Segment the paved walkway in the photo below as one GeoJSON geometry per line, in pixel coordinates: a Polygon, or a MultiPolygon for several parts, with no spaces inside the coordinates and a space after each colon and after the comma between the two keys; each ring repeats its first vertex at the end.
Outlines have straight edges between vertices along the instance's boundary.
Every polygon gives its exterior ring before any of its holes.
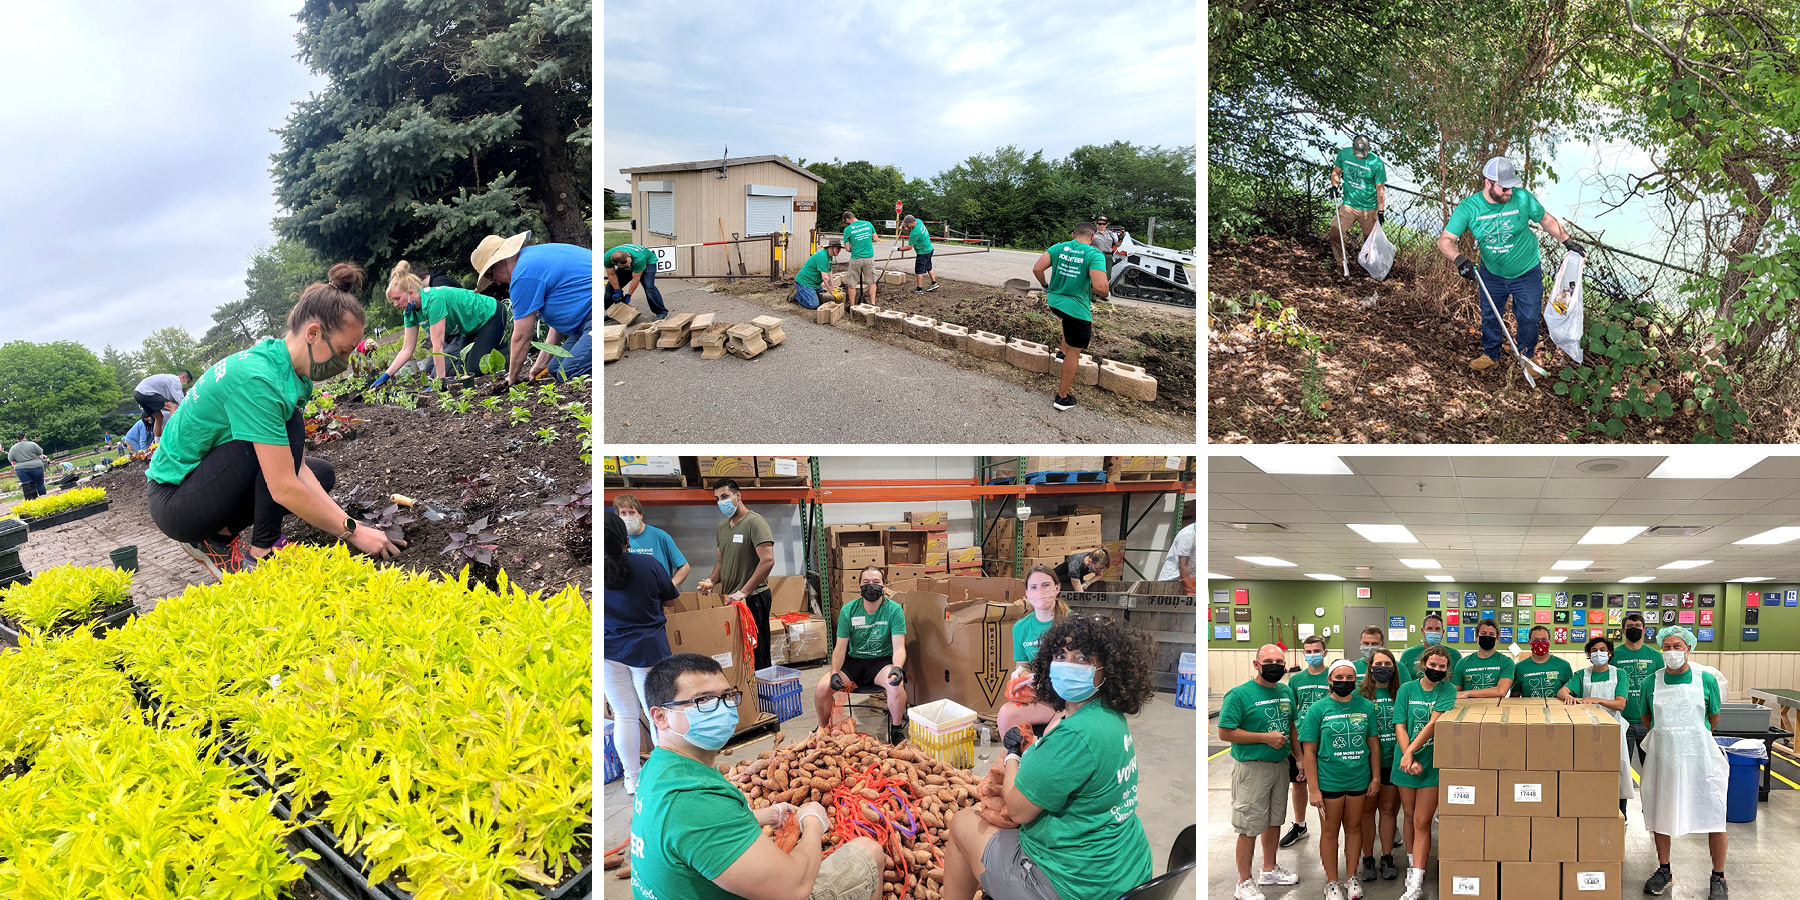
{"type": "MultiPolygon", "coordinates": [[[[1040,254],[1013,250],[995,249],[982,253],[964,253],[968,245],[934,244],[933,270],[941,277],[978,284],[1000,287],[1009,279],[1023,279],[1036,285],[1032,270],[1040,254]]],[[[1195,310],[1133,300],[1118,299],[1107,301],[1119,306],[1164,311],[1172,315],[1192,317],[1197,314],[1195,310]]],[[[909,250],[893,255],[891,265],[885,267],[912,273],[914,255],[909,250]]],[[[877,241],[875,257],[879,269],[887,257],[891,242],[884,243],[877,241]]],[[[1198,284],[1197,269],[1188,267],[1190,284],[1198,284]]],[[[844,269],[844,256],[840,254],[839,271],[844,269]]],[[[795,253],[803,253],[806,247],[800,246],[795,253]]]]}
{"type": "Polygon", "coordinates": [[[180,594],[188,585],[213,583],[210,575],[174,542],[163,535],[144,517],[128,516],[115,509],[46,530],[30,532],[26,543],[20,547],[20,561],[33,573],[58,565],[111,566],[110,551],[121,546],[137,545],[139,569],[134,578],[131,596],[141,611],[153,610],[160,599],[180,594]]]}

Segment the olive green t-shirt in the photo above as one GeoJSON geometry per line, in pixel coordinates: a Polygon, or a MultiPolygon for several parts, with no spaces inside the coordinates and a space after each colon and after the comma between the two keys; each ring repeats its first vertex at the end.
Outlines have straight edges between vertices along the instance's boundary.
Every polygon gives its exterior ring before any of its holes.
{"type": "Polygon", "coordinates": [[[202,373],[165,426],[164,435],[147,471],[148,480],[164,484],[180,484],[212,449],[232,441],[287,446],[289,439],[286,425],[312,393],[312,382],[296,373],[284,340],[267,338],[248,349],[224,358],[202,373]]]}
{"type": "Polygon", "coordinates": [[[1635,651],[1622,644],[1618,645],[1611,659],[1611,666],[1623,672],[1628,686],[1628,701],[1623,714],[1628,723],[1638,723],[1646,709],[1642,700],[1642,685],[1656,671],[1664,667],[1664,662],[1661,651],[1646,643],[1635,651]]]}
{"type": "Polygon", "coordinates": [[[1471,654],[1459,660],[1448,682],[1458,691],[1484,690],[1496,687],[1501,679],[1514,677],[1515,666],[1511,658],[1505,654],[1497,651],[1484,660],[1477,654],[1471,654]]]}
{"type": "MultiPolygon", "coordinates": [[[[1641,692],[1644,714],[1654,715],[1654,690],[1659,680],[1665,680],[1670,685],[1692,684],[1697,669],[1690,663],[1686,671],[1678,675],[1670,675],[1665,671],[1660,674],[1654,674],[1646,678],[1641,687],[1641,692]]],[[[1718,714],[1722,704],[1721,692],[1714,675],[1710,672],[1701,672],[1705,714],[1709,716],[1718,714]]]]}
{"type": "Polygon", "coordinates": [[[1377,209],[1377,186],[1386,183],[1385,163],[1377,154],[1370,152],[1364,159],[1358,160],[1352,148],[1343,148],[1338,151],[1333,164],[1342,171],[1342,180],[1344,204],[1354,209],[1368,211],[1377,209]]]}
{"type": "Polygon", "coordinates": [[[1330,694],[1328,679],[1329,670],[1324,670],[1316,675],[1309,673],[1305,668],[1289,677],[1289,683],[1294,692],[1296,701],[1295,718],[1296,723],[1301,720],[1312,705],[1330,694]]]}
{"type": "MultiPolygon", "coordinates": [[[[1409,681],[1402,685],[1395,701],[1395,724],[1404,724],[1409,741],[1414,740],[1429,723],[1433,711],[1447,712],[1455,707],[1455,691],[1447,681],[1439,683],[1434,690],[1428,692],[1423,689],[1418,681],[1409,681]]],[[[1435,767],[1432,760],[1435,734],[1414,753],[1414,760],[1420,763],[1428,773],[1435,767]]]]}
{"type": "Polygon", "coordinates": [[[1606,685],[1606,689],[1602,696],[1612,699],[1629,698],[1629,687],[1626,679],[1618,668],[1609,666],[1605,673],[1597,673],[1591,667],[1574,672],[1566,684],[1571,695],[1576,698],[1587,697],[1586,689],[1590,683],[1606,685]]]}
{"type": "Polygon", "coordinates": [[[1514,664],[1512,695],[1529,698],[1554,698],[1561,687],[1568,682],[1572,674],[1572,667],[1567,660],[1550,655],[1541,665],[1528,658],[1514,664]]]}
{"type": "Polygon", "coordinates": [[[1040,639],[1055,623],[1054,621],[1045,622],[1038,619],[1035,612],[1029,612],[1024,617],[1014,622],[1012,628],[1014,658],[1015,664],[1028,663],[1035,659],[1040,639]]]}
{"type": "Polygon", "coordinates": [[[1514,189],[1506,203],[1494,204],[1488,201],[1483,191],[1478,191],[1459,203],[1443,230],[1455,237],[1472,230],[1481,254],[1481,266],[1494,276],[1509,279],[1518,277],[1541,265],[1541,252],[1529,224],[1541,221],[1546,214],[1545,208],[1530,191],[1522,187],[1514,189]]]}
{"type": "MultiPolygon", "coordinates": [[[[1419,659],[1428,645],[1422,643],[1406,648],[1398,659],[1399,670],[1398,677],[1417,680],[1423,677],[1423,666],[1419,659]]],[[[1444,646],[1449,658],[1450,671],[1454,672],[1456,664],[1462,659],[1462,653],[1455,648],[1444,646]]]]}
{"type": "Polygon", "coordinates": [[[850,250],[851,259],[872,258],[875,228],[869,221],[859,219],[845,226],[843,233],[843,240],[850,250]]]}
{"type": "Polygon", "coordinates": [[[1303,716],[1299,728],[1299,741],[1317,744],[1317,771],[1320,790],[1329,791],[1364,791],[1371,781],[1370,738],[1378,738],[1379,716],[1374,704],[1368,699],[1354,693],[1342,703],[1334,696],[1314,703],[1303,716]]]}
{"type": "Polygon", "coordinates": [[[493,316],[497,307],[497,300],[493,297],[460,288],[446,286],[425,288],[420,291],[420,306],[417,311],[403,310],[403,326],[429,328],[440,320],[445,322],[446,336],[474,334],[493,316]]]}
{"type": "MultiPolygon", "coordinates": [[[[1287,734],[1296,719],[1294,693],[1286,682],[1265,686],[1253,679],[1229,690],[1223,699],[1217,727],[1257,733],[1277,732],[1287,734]]],[[[1229,751],[1234,760],[1279,762],[1289,757],[1289,747],[1276,748],[1260,743],[1233,743],[1229,751]]]]}
{"type": "Polygon", "coordinates": [[[720,580],[718,586],[724,594],[731,594],[744,586],[760,563],[756,548],[760,544],[773,543],[772,531],[764,517],[750,510],[736,526],[731,525],[730,517],[725,517],[717,527],[717,545],[720,558],[720,580]]]}
{"type": "Polygon", "coordinates": [[[1099,700],[1089,702],[1029,747],[1020,760],[1015,787],[1043,813],[1020,827],[1019,844],[1044,871],[1059,895],[1066,898],[1116,897],[1150,879],[1153,867],[1148,841],[1138,814],[1139,768],[1131,734],[1124,717],[1099,700]]]}
{"type": "Polygon", "coordinates": [[[909,242],[916,254],[922,255],[932,253],[934,248],[929,236],[929,232],[923,221],[916,221],[908,236],[909,242]]]}
{"type": "Polygon", "coordinates": [[[839,615],[836,636],[849,640],[848,656],[858,659],[875,659],[892,656],[893,651],[892,636],[906,634],[905,616],[901,604],[890,598],[884,598],[874,614],[869,613],[865,602],[858,598],[844,606],[839,615]]]}
{"type": "Polygon", "coordinates": [[[657,748],[643,766],[633,804],[630,846],[631,882],[633,900],[676,897],[694,900],[738,900],[735,896],[712,883],[745,854],[762,833],[743,793],[713,768],[664,748],[657,748]]]}
{"type": "Polygon", "coordinates": [[[1051,261],[1046,297],[1049,306],[1071,317],[1084,321],[1091,321],[1092,280],[1088,273],[1092,271],[1106,272],[1105,258],[1101,252],[1089,244],[1071,239],[1053,246],[1046,251],[1051,261]]]}

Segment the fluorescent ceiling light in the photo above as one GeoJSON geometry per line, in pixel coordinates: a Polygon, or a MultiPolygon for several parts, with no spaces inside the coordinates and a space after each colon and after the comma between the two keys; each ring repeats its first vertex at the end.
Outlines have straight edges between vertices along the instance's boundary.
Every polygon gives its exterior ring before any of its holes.
{"type": "Polygon", "coordinates": [[[1702,451],[1690,451],[1671,454],[1646,477],[1652,478],[1719,479],[1731,479],[1766,458],[1767,454],[1745,448],[1709,447],[1702,451]]]}
{"type": "Polygon", "coordinates": [[[1581,544],[1623,544],[1644,531],[1646,526],[1594,526],[1576,543],[1581,544]]]}
{"type": "Polygon", "coordinates": [[[1267,474],[1342,475],[1351,475],[1355,474],[1335,453],[1315,448],[1284,448],[1243,453],[1243,458],[1267,474]]]}
{"type": "Polygon", "coordinates": [[[1690,569],[1710,564],[1713,560],[1679,560],[1657,567],[1660,569],[1690,569]]]}
{"type": "Polygon", "coordinates": [[[1325,581],[1341,581],[1345,580],[1343,576],[1333,574],[1315,573],[1308,573],[1307,577],[1318,580],[1325,581]]]}
{"type": "Polygon", "coordinates": [[[1594,560],[1559,560],[1552,565],[1552,570],[1582,570],[1592,565],[1594,560]]]}
{"type": "Polygon", "coordinates": [[[1433,582],[1454,582],[1454,576],[1446,574],[1429,574],[1425,576],[1426,580],[1433,582]]]}
{"type": "Polygon", "coordinates": [[[1298,565],[1294,563],[1274,557],[1260,556],[1237,556],[1236,559],[1261,566],[1274,567],[1292,567],[1298,565]]]}
{"type": "Polygon", "coordinates": [[[1207,576],[1209,580],[1231,580],[1232,576],[1223,575],[1215,573],[1209,572],[1207,576]]]}
{"type": "Polygon", "coordinates": [[[1392,524],[1348,524],[1347,526],[1369,541],[1375,543],[1418,543],[1417,539],[1404,525],[1392,524]]]}
{"type": "Polygon", "coordinates": [[[1730,579],[1727,581],[1737,583],[1745,583],[1764,582],[1772,580],[1772,577],[1766,576],[1752,576],[1730,579]]]}
{"type": "Polygon", "coordinates": [[[1537,583],[1562,583],[1567,581],[1568,576],[1541,576],[1537,579],[1537,583]]]}
{"type": "Polygon", "coordinates": [[[1800,538],[1800,526],[1785,526],[1772,529],[1732,543],[1739,545],[1769,545],[1785,543],[1800,538]]]}
{"type": "Polygon", "coordinates": [[[1620,583],[1643,583],[1656,580],[1654,576],[1631,576],[1618,579],[1620,583]]]}
{"type": "Polygon", "coordinates": [[[1439,562],[1434,559],[1402,559],[1398,561],[1411,568],[1420,569],[1439,569],[1443,568],[1439,562]]]}

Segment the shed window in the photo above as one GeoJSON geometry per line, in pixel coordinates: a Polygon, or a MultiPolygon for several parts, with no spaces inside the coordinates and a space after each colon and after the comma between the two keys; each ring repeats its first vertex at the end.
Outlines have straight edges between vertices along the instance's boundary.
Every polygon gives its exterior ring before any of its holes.
{"type": "Polygon", "coordinates": [[[650,233],[673,238],[675,234],[673,191],[645,191],[647,211],[647,229],[650,233]]]}

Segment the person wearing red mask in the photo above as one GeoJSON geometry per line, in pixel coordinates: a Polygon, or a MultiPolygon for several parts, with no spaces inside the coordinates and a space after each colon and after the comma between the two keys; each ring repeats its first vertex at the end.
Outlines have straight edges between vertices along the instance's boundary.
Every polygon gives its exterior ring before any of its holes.
{"type": "Polygon", "coordinates": [[[1552,698],[1557,696],[1559,690],[1572,680],[1573,668],[1567,660],[1550,656],[1550,630],[1540,624],[1530,629],[1530,658],[1517,661],[1514,667],[1513,695],[1528,698],[1552,698]]]}

